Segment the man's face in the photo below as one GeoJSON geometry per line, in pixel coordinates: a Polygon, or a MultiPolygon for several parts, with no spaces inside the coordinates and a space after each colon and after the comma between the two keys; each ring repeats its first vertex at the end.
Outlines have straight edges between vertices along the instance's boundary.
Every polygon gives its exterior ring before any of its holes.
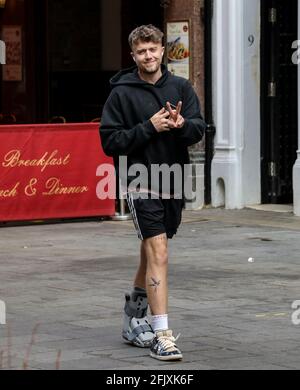
{"type": "Polygon", "coordinates": [[[138,43],[134,45],[133,50],[131,54],[139,69],[141,73],[154,74],[159,70],[162,63],[164,52],[164,48],[161,43],[147,42],[143,42],[139,41],[138,43]]]}

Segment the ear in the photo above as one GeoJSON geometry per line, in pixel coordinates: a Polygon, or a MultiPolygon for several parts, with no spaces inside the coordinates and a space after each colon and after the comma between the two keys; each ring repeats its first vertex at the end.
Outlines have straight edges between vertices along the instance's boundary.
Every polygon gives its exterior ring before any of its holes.
{"type": "Polygon", "coordinates": [[[131,52],[131,56],[132,56],[134,62],[136,62],[136,60],[133,52],[131,52]]]}

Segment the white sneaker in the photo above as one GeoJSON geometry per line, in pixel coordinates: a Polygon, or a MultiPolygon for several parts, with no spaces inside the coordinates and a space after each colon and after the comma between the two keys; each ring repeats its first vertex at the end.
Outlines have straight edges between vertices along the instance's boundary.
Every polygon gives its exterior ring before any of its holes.
{"type": "Polygon", "coordinates": [[[175,339],[173,336],[172,330],[168,330],[164,331],[156,332],[156,336],[153,341],[150,348],[150,355],[151,357],[161,361],[173,361],[182,360],[183,356],[181,352],[178,348],[176,344],[175,344],[178,339],[180,335],[175,339]]]}

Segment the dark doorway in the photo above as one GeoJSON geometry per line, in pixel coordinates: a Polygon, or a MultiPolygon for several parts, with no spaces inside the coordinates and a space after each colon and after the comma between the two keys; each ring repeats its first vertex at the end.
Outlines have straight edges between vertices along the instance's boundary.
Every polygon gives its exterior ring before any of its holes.
{"type": "Polygon", "coordinates": [[[17,123],[46,123],[52,120],[71,122],[88,122],[101,118],[102,108],[110,92],[109,79],[122,68],[133,66],[127,35],[138,25],[152,23],[164,29],[164,11],[161,0],[153,0],[150,4],[135,0],[25,0],[23,1],[6,1],[6,7],[0,11],[0,30],[3,25],[21,26],[23,34],[22,51],[22,78],[18,81],[0,81],[0,113],[13,115],[17,123]]]}
{"type": "Polygon", "coordinates": [[[49,51],[49,118],[62,117],[68,122],[88,122],[99,116],[101,87],[101,0],[75,0],[50,0],[48,4],[48,29],[49,51]]]}
{"type": "Polygon", "coordinates": [[[297,67],[292,61],[293,50],[291,45],[297,38],[297,26],[298,4],[297,0],[289,0],[288,4],[283,0],[262,0],[262,48],[261,52],[262,88],[262,132],[261,136],[262,142],[262,203],[285,204],[293,203],[293,167],[297,157],[298,135],[298,72],[297,67]]]}
{"type": "Polygon", "coordinates": [[[49,117],[64,117],[67,122],[88,122],[101,116],[104,104],[110,92],[109,80],[120,68],[129,67],[133,65],[128,44],[128,36],[132,29],[141,24],[154,23],[163,29],[163,17],[164,10],[161,6],[161,0],[151,1],[151,5],[146,7],[138,0],[114,0],[109,2],[105,0],[50,0],[48,12],[49,50],[49,117]]]}
{"type": "Polygon", "coordinates": [[[133,66],[132,58],[130,54],[130,50],[128,44],[128,37],[132,30],[141,25],[148,24],[152,24],[164,31],[164,10],[163,5],[161,0],[152,0],[150,3],[142,2],[139,0],[122,0],[122,67],[128,67],[133,66]]]}

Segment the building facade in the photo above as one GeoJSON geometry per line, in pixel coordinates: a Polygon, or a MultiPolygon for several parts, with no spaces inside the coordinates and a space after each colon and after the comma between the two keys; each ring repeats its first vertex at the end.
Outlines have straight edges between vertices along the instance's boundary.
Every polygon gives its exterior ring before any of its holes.
{"type": "Polygon", "coordinates": [[[300,214],[300,165],[298,113],[300,108],[298,96],[300,90],[297,64],[299,7],[298,0],[289,0],[288,5],[282,0],[153,0],[149,7],[139,0],[95,0],[91,1],[51,0],[6,0],[5,8],[0,8],[1,52],[7,39],[13,40],[10,47],[14,47],[14,64],[1,65],[0,96],[0,114],[17,123],[45,123],[56,117],[62,117],[68,122],[87,122],[101,116],[101,109],[109,93],[109,78],[121,68],[129,67],[132,63],[127,41],[128,33],[138,25],[152,23],[167,32],[168,23],[188,21],[190,28],[190,79],[200,99],[203,111],[211,129],[215,128],[216,132],[213,148],[206,133],[206,144],[202,143],[190,149],[194,165],[200,165],[205,173],[205,184],[200,189],[203,201],[190,207],[196,208],[203,207],[204,199],[214,207],[224,206],[229,209],[238,209],[253,205],[269,203],[293,205],[296,216],[300,214]]]}
{"type": "Polygon", "coordinates": [[[299,157],[298,94],[298,68],[295,62],[295,44],[298,34],[299,9],[297,0],[286,3],[280,0],[230,0],[226,1],[214,0],[214,5],[212,34],[213,46],[213,116],[216,126],[215,153],[212,165],[212,203],[214,207],[224,206],[229,209],[240,209],[250,205],[257,205],[262,203],[283,204],[293,204],[295,215],[300,215],[299,157]]]}

